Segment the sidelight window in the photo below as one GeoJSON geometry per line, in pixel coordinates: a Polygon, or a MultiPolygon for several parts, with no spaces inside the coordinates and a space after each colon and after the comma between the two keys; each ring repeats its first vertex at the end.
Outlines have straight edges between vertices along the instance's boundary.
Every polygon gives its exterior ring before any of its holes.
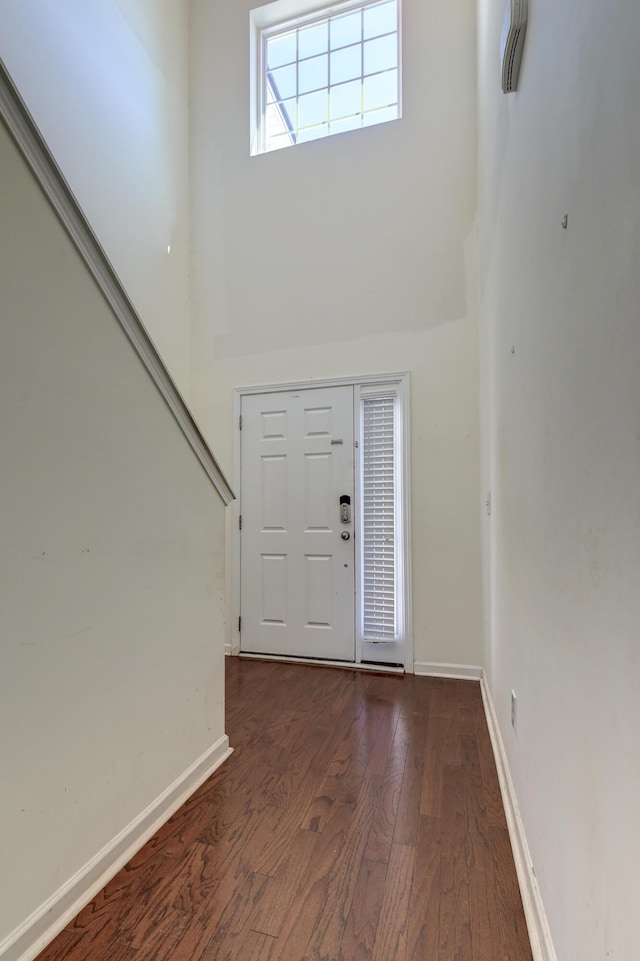
{"type": "Polygon", "coordinates": [[[403,441],[402,404],[396,387],[372,387],[360,389],[360,578],[359,631],[362,642],[400,642],[403,636],[404,586],[404,552],[403,441]]]}

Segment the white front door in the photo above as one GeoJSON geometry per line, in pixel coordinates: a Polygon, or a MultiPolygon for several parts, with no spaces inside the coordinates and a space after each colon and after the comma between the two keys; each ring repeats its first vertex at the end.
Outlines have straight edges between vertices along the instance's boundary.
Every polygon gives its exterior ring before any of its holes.
{"type": "Polygon", "coordinates": [[[353,389],[350,385],[250,395],[242,397],[241,470],[241,652],[246,652],[355,661],[354,467],[353,389]],[[350,521],[341,520],[341,498],[349,498],[350,521]]]}

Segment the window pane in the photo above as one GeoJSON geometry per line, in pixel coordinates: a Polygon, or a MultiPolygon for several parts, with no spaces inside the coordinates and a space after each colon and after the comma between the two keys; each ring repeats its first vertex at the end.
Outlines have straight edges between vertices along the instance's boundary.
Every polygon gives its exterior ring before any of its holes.
{"type": "Polygon", "coordinates": [[[397,106],[393,106],[373,111],[369,113],[365,113],[363,118],[365,127],[388,121],[398,119],[398,111],[397,106]]]}
{"type": "Polygon", "coordinates": [[[269,105],[266,109],[265,114],[266,134],[267,140],[278,134],[285,132],[286,128],[282,119],[282,117],[276,105],[269,105]]]}
{"type": "Polygon", "coordinates": [[[369,8],[364,11],[364,35],[365,39],[381,35],[382,34],[397,31],[397,10],[395,0],[392,2],[379,5],[369,8]]]}
{"type": "Polygon", "coordinates": [[[295,96],[296,92],[296,65],[294,64],[270,71],[269,77],[274,99],[279,100],[295,96]]]}
{"type": "Polygon", "coordinates": [[[296,99],[268,105],[266,111],[266,132],[267,138],[295,129],[296,115],[296,99]]]}
{"type": "Polygon", "coordinates": [[[318,92],[308,94],[299,98],[298,105],[298,122],[300,127],[304,127],[326,122],[327,118],[327,94],[326,89],[318,92]]]}
{"type": "Polygon", "coordinates": [[[290,135],[286,134],[275,137],[268,138],[267,147],[267,151],[277,150],[292,145],[293,141],[290,135]]]}
{"type": "Polygon", "coordinates": [[[365,110],[369,110],[378,108],[388,106],[397,102],[397,69],[383,74],[367,77],[363,80],[364,94],[364,104],[365,110]]]}
{"type": "Polygon", "coordinates": [[[355,129],[359,129],[362,125],[362,116],[358,113],[357,115],[335,121],[331,121],[330,126],[330,133],[333,134],[347,131],[355,129]]]}
{"type": "Polygon", "coordinates": [[[316,126],[306,128],[300,131],[298,135],[297,140],[299,143],[306,142],[325,137],[328,135],[328,123],[324,123],[316,126]]]}
{"type": "Polygon", "coordinates": [[[325,54],[299,63],[299,93],[301,94],[324,87],[328,86],[328,56],[325,54]]]}
{"type": "Polygon", "coordinates": [[[326,20],[325,22],[306,28],[299,30],[298,43],[298,57],[301,59],[314,56],[318,54],[326,52],[328,48],[328,24],[326,20]]]}
{"type": "Polygon", "coordinates": [[[361,44],[344,48],[331,53],[331,83],[332,85],[356,78],[361,76],[361,44]]]}
{"type": "Polygon", "coordinates": [[[351,82],[330,88],[330,116],[331,120],[343,118],[361,112],[361,91],[362,85],[360,80],[351,82]]]}
{"type": "Polygon", "coordinates": [[[291,129],[295,130],[297,123],[297,106],[296,99],[294,98],[283,102],[278,105],[280,109],[283,121],[287,129],[291,129]]]}
{"type": "Polygon", "coordinates": [[[364,74],[368,74],[390,69],[397,66],[397,36],[395,34],[369,41],[364,44],[364,74]]]}
{"type": "Polygon", "coordinates": [[[360,10],[344,16],[330,19],[330,41],[331,49],[334,49],[361,41],[362,19],[362,14],[360,10]]]}
{"type": "Polygon", "coordinates": [[[273,69],[288,63],[293,63],[296,59],[296,32],[294,32],[267,40],[266,48],[266,60],[268,69],[273,69]]]}

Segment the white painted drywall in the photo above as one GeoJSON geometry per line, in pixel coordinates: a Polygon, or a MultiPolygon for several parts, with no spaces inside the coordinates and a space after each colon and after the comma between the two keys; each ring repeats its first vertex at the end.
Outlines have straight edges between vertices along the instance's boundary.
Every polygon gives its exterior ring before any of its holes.
{"type": "Polygon", "coordinates": [[[0,581],[0,862],[2,869],[0,944],[224,735],[224,655],[223,651],[224,509],[216,492],[5,131],[0,124],[2,215],[0,219],[0,433],[1,442],[0,581]]]}
{"type": "Polygon", "coordinates": [[[507,98],[500,93],[499,39],[504,2],[480,0],[480,139],[479,143],[481,339],[491,345],[485,358],[485,407],[490,413],[485,487],[493,489],[490,546],[493,606],[486,664],[526,831],[558,958],[564,961],[625,961],[638,955],[640,825],[640,375],[640,8],[634,0],[532,3],[519,90],[507,98]],[[510,729],[509,698],[512,687],[518,695],[518,735],[510,729]]]}
{"type": "Polygon", "coordinates": [[[189,115],[188,98],[189,0],[44,0],[4,0],[0,5],[0,53],[22,96],[182,393],[189,395],[190,318],[189,313],[189,115]]]}
{"type": "Polygon", "coordinates": [[[195,410],[226,470],[231,472],[231,389],[237,386],[409,369],[412,375],[413,559],[415,658],[422,662],[481,662],[478,397],[475,272],[476,138],[475,10],[472,0],[446,4],[405,0],[404,8],[404,115],[402,120],[251,158],[249,152],[249,0],[194,1],[192,20],[192,188],[194,329],[193,356],[195,410]]]}

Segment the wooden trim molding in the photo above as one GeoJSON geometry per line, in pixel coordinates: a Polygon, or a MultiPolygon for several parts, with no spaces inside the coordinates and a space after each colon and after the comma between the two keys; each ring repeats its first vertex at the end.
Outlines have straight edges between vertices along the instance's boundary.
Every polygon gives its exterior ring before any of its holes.
{"type": "Polygon", "coordinates": [[[117,319],[206,473],[226,506],[235,496],[230,486],[144,326],[106,254],[77,201],[19,93],[4,64],[0,58],[0,116],[6,127],[117,319]]]}
{"type": "Polygon", "coordinates": [[[529,936],[534,961],[557,961],[552,939],[541,894],[535,873],[526,837],[524,825],[510,772],[507,758],[491,693],[483,670],[480,683],[489,733],[495,759],[501,792],[529,936]]]}
{"type": "Polygon", "coordinates": [[[5,961],[32,961],[80,911],[116,874],[197,789],[232,753],[227,735],[223,735],[180,776],[32,914],[0,944],[0,960],[5,961]]]}
{"type": "Polygon", "coordinates": [[[416,676],[426,676],[479,681],[482,675],[482,668],[478,666],[442,663],[415,662],[414,667],[414,672],[416,676]]]}

